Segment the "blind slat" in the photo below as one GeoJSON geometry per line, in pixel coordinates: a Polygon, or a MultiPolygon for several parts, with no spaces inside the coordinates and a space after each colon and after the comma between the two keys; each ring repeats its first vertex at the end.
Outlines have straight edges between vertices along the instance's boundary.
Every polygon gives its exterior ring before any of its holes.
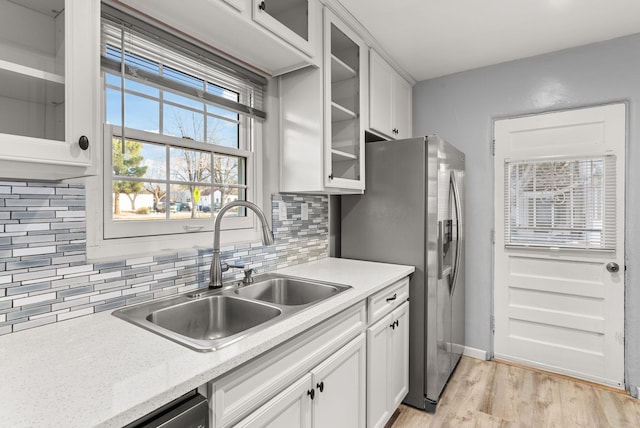
{"type": "Polygon", "coordinates": [[[238,72],[239,66],[232,70],[212,53],[207,53],[185,41],[176,41],[174,37],[156,28],[151,29],[149,25],[137,22],[135,18],[123,15],[115,18],[112,13],[103,14],[101,60],[102,68],[119,75],[122,71],[122,61],[125,61],[125,78],[136,80],[192,98],[209,102],[227,110],[256,119],[263,120],[268,116],[262,109],[264,78],[257,76],[253,78],[238,72]],[[220,96],[204,89],[211,84],[223,91],[220,96]],[[125,56],[120,52],[124,46],[125,56]]]}
{"type": "Polygon", "coordinates": [[[616,204],[615,156],[607,156],[599,158],[579,158],[560,160],[540,160],[505,162],[505,246],[510,247],[533,246],[609,250],[615,250],[616,204]]]}
{"type": "MultiPolygon", "coordinates": [[[[127,65],[124,70],[127,77],[147,83],[162,89],[168,89],[181,94],[190,98],[202,100],[206,101],[228,110],[254,118],[263,120],[267,117],[265,112],[217,95],[208,92],[204,92],[188,85],[182,84],[173,80],[165,78],[161,76],[138,68],[133,70],[127,65]]],[[[119,74],[121,67],[121,62],[105,57],[101,57],[101,63],[102,67],[113,71],[119,74]]]]}

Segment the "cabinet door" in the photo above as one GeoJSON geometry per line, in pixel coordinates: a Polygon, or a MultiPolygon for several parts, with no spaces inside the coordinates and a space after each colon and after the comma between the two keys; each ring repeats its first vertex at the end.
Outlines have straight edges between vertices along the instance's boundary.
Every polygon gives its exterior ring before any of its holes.
{"type": "Polygon", "coordinates": [[[234,426],[238,428],[275,428],[290,427],[311,428],[311,407],[312,399],[311,395],[312,385],[312,375],[308,373],[289,387],[234,426]]]}
{"type": "Polygon", "coordinates": [[[365,334],[363,333],[351,342],[343,347],[324,362],[312,370],[312,385],[315,389],[315,396],[312,412],[313,428],[356,428],[365,426],[365,414],[366,386],[365,371],[366,359],[365,334]]]}
{"type": "Polygon", "coordinates": [[[325,185],[329,188],[336,188],[364,190],[364,129],[366,114],[366,101],[368,72],[364,41],[352,30],[325,7],[324,45],[325,122],[324,134],[325,146],[325,185]]]}
{"type": "Polygon", "coordinates": [[[95,141],[99,76],[99,19],[100,2],[96,0],[77,1],[67,0],[53,0],[34,2],[20,0],[14,2],[0,1],[0,14],[7,18],[0,31],[0,107],[0,170],[4,178],[62,179],[86,174],[86,168],[91,165],[95,141]],[[79,143],[80,136],[88,137],[89,147],[84,150],[79,143]]]}
{"type": "Polygon", "coordinates": [[[316,10],[310,0],[252,0],[252,14],[253,20],[281,38],[310,56],[314,55],[313,47],[315,42],[314,37],[316,36],[315,19],[316,10]]]}
{"type": "Polygon", "coordinates": [[[375,324],[367,329],[367,427],[372,428],[383,428],[391,415],[392,410],[389,405],[390,388],[392,384],[391,377],[394,373],[390,371],[391,364],[392,334],[392,315],[390,313],[375,324]]]}
{"type": "Polygon", "coordinates": [[[390,383],[388,391],[389,395],[389,403],[392,413],[398,407],[408,392],[409,378],[409,302],[408,301],[392,312],[391,317],[395,327],[392,330],[390,345],[390,364],[389,369],[391,373],[390,379],[390,383]]]}
{"type": "Polygon", "coordinates": [[[393,80],[393,121],[392,128],[396,130],[395,137],[398,139],[408,138],[413,135],[412,126],[412,88],[400,75],[396,74],[393,80]]]}
{"type": "Polygon", "coordinates": [[[393,71],[386,62],[374,51],[370,49],[370,101],[369,105],[370,111],[370,128],[381,133],[386,135],[395,136],[393,132],[392,112],[393,86],[394,86],[393,71]]]}

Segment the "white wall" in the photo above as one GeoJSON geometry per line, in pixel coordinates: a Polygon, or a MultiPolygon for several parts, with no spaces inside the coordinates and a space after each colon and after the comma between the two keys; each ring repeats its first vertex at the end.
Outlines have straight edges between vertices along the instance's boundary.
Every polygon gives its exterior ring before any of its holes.
{"type": "MultiPolygon", "coordinates": [[[[468,346],[491,351],[492,341],[491,329],[493,250],[489,235],[493,225],[493,159],[490,152],[494,119],[546,111],[594,105],[617,101],[628,101],[627,183],[640,183],[640,153],[638,104],[640,100],[640,34],[609,41],[420,82],[414,88],[414,135],[437,133],[467,153],[467,274],[466,341],[468,346]]],[[[636,185],[628,185],[626,202],[626,352],[626,381],[634,395],[640,382],[640,246],[640,192],[636,185]]]]}

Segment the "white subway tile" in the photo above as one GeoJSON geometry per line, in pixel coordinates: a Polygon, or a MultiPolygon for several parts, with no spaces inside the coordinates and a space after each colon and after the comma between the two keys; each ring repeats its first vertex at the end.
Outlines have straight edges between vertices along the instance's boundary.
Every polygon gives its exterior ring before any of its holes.
{"type": "Polygon", "coordinates": [[[90,302],[93,302],[105,300],[113,298],[122,296],[122,294],[120,290],[117,291],[94,295],[90,297],[90,302]]]}
{"type": "Polygon", "coordinates": [[[174,277],[178,276],[177,275],[177,271],[169,271],[171,272],[166,272],[153,275],[153,279],[156,280],[164,279],[174,277]]]}
{"type": "Polygon", "coordinates": [[[61,314],[60,313],[57,317],[58,321],[62,321],[64,320],[73,318],[94,313],[94,308],[92,307],[88,307],[90,308],[79,309],[81,310],[72,311],[61,314]]]}
{"type": "Polygon", "coordinates": [[[43,247],[23,248],[13,250],[13,257],[19,257],[31,255],[49,254],[56,253],[56,246],[47,246],[43,247]]]}
{"type": "Polygon", "coordinates": [[[87,271],[93,271],[93,266],[94,265],[91,264],[87,265],[83,265],[71,267],[57,269],[58,276],[59,275],[64,275],[80,273],[81,272],[86,274],[87,271]]]}
{"type": "Polygon", "coordinates": [[[85,211],[57,211],[56,214],[56,218],[82,218],[86,216],[86,215],[85,211]]]}
{"type": "Polygon", "coordinates": [[[14,300],[14,307],[24,306],[49,300],[56,300],[56,292],[53,293],[48,293],[14,300]]]}
{"type": "Polygon", "coordinates": [[[142,264],[146,264],[154,262],[154,261],[153,257],[144,257],[140,258],[128,259],[126,261],[126,265],[130,266],[142,264]]]}
{"type": "Polygon", "coordinates": [[[106,273],[100,274],[90,275],[90,281],[95,281],[107,279],[121,277],[123,272],[119,271],[115,271],[113,272],[106,273]]]}
{"type": "Polygon", "coordinates": [[[6,232],[10,233],[11,232],[20,232],[35,231],[50,230],[50,223],[30,223],[28,224],[7,224],[5,228],[6,232]]]}

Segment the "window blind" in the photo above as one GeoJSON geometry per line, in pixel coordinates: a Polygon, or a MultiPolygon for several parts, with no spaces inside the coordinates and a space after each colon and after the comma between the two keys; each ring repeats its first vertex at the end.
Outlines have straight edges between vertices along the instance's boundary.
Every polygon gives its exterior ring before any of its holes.
{"type": "Polygon", "coordinates": [[[198,101],[204,101],[252,118],[262,120],[266,119],[266,113],[262,110],[263,100],[263,89],[266,84],[266,79],[227,60],[162,30],[112,8],[103,5],[102,41],[101,64],[103,68],[122,75],[123,78],[137,80],[162,89],[167,89],[198,101]],[[226,91],[219,88],[232,89],[226,91]]]}
{"type": "Polygon", "coordinates": [[[614,156],[605,156],[597,158],[579,158],[556,160],[505,161],[505,246],[510,247],[535,246],[599,250],[615,250],[616,216],[616,164],[614,156]]]}

